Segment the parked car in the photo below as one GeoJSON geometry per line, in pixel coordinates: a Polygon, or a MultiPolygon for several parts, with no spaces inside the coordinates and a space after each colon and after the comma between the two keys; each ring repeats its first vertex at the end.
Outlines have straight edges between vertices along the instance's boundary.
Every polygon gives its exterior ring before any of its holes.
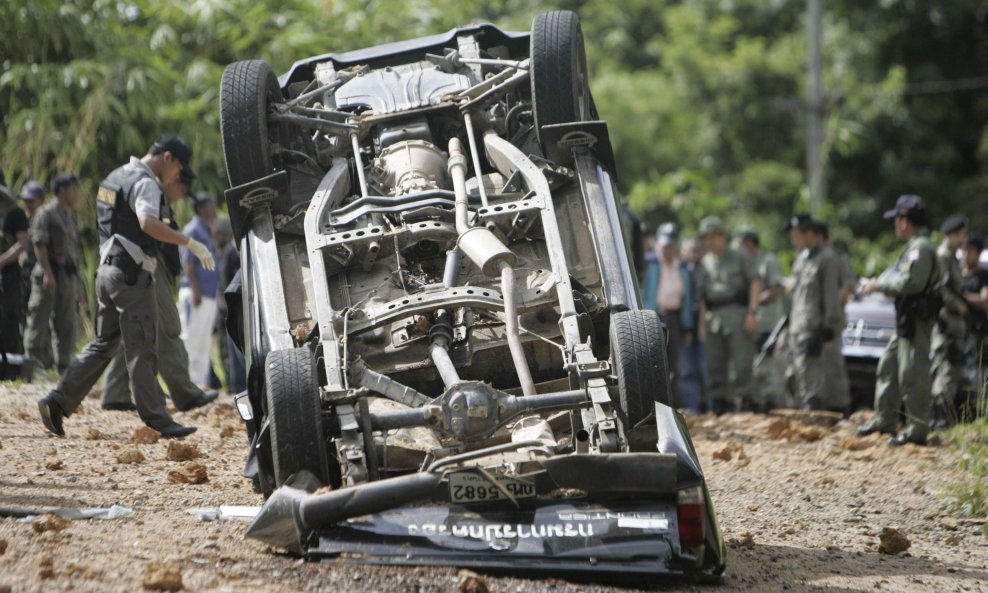
{"type": "Polygon", "coordinates": [[[842,334],[842,354],[845,360],[850,380],[852,401],[855,408],[873,407],[876,375],[878,362],[887,345],[896,332],[896,318],[893,300],[879,292],[874,294],[849,300],[845,306],[846,324],[842,334]]]}
{"type": "Polygon", "coordinates": [[[670,406],[663,328],[654,312],[641,310],[629,248],[629,223],[614,186],[615,163],[605,123],[598,120],[590,91],[580,23],[572,11],[537,15],[530,32],[508,33],[490,25],[463,27],[444,34],[303,60],[278,78],[264,61],[236,62],[225,69],[220,93],[223,148],[231,189],[225,193],[242,256],[243,335],[249,372],[247,392],[237,400],[252,437],[250,466],[268,500],[247,535],[312,557],[329,556],[386,564],[443,564],[529,570],[693,575],[702,580],[719,580],[726,554],[702,472],[683,419],[670,406]]]}

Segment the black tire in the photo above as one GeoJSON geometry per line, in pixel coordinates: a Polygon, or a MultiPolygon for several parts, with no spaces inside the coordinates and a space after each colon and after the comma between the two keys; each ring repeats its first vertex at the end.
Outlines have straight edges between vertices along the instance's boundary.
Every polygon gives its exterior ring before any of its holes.
{"type": "Polygon", "coordinates": [[[276,485],[281,486],[294,474],[301,470],[308,470],[324,484],[329,484],[328,456],[323,426],[315,362],[311,351],[305,348],[271,351],[265,361],[266,412],[269,425],[272,462],[276,485]]]}
{"type": "Polygon", "coordinates": [[[537,138],[542,142],[541,127],[546,125],[590,120],[593,109],[589,88],[584,40],[578,16],[573,11],[551,11],[538,14],[532,24],[530,55],[530,75],[533,111],[537,138]]]}
{"type": "Polygon", "coordinates": [[[220,120],[222,144],[229,183],[233,187],[267,176],[276,171],[272,157],[271,143],[280,141],[283,132],[279,126],[269,126],[268,115],[272,104],[284,100],[277,78],[269,65],[265,61],[250,60],[231,63],[224,70],[221,83],[220,96],[221,111],[220,120]]]}
{"type": "Polygon", "coordinates": [[[647,310],[633,310],[611,314],[609,332],[611,359],[618,382],[618,404],[627,417],[629,429],[637,426],[654,414],[654,402],[671,405],[670,384],[665,343],[664,329],[655,311],[647,310]]]}

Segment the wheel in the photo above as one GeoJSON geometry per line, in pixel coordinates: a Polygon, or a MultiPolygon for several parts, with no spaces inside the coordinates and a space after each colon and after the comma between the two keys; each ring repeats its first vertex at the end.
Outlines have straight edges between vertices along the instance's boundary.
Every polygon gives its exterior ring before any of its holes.
{"type": "Polygon", "coordinates": [[[272,156],[272,143],[280,143],[285,132],[281,125],[269,126],[268,115],[272,104],[284,100],[277,78],[269,65],[265,61],[251,60],[235,62],[226,67],[221,80],[220,97],[221,106],[220,123],[223,152],[230,186],[235,187],[273,173],[276,169],[272,156]]]}
{"type": "Polygon", "coordinates": [[[308,470],[324,484],[329,484],[328,456],[323,426],[315,363],[311,351],[305,348],[271,351],[265,359],[265,379],[267,414],[270,434],[271,456],[276,485],[280,487],[294,474],[302,470],[308,470]]]}
{"type": "Polygon", "coordinates": [[[609,332],[611,360],[618,382],[619,406],[627,417],[629,429],[637,426],[654,414],[654,402],[671,405],[670,384],[665,343],[664,329],[655,311],[649,310],[632,310],[612,314],[609,332]]]}
{"type": "Polygon", "coordinates": [[[589,90],[584,40],[578,16],[570,11],[551,11],[538,14],[532,24],[530,55],[530,75],[532,100],[536,134],[541,144],[541,127],[547,125],[589,120],[594,109],[589,90]]]}

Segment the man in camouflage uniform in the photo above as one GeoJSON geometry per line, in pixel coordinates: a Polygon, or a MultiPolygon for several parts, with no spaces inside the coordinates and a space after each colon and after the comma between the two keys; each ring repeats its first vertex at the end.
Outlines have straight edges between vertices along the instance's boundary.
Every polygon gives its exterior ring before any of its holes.
{"type": "Polygon", "coordinates": [[[851,409],[850,380],[842,352],[842,331],[846,321],[843,307],[854,291],[855,280],[849,258],[835,249],[830,238],[829,226],[823,221],[814,221],[813,230],[824,257],[834,261],[836,266],[839,300],[837,310],[839,321],[835,340],[824,345],[821,361],[824,366],[824,391],[826,398],[822,403],[824,409],[841,413],[846,417],[850,417],[851,409]]]}
{"type": "Polygon", "coordinates": [[[81,251],[75,222],[72,214],[79,197],[79,183],[74,175],[63,174],[56,177],[52,189],[57,199],[41,208],[32,222],[31,238],[37,260],[32,275],[32,286],[25,333],[25,350],[42,367],[51,368],[54,362],[60,374],[70,364],[75,343],[78,303],[78,262],[81,251]],[[57,340],[54,361],[50,345],[52,332],[57,340]]]}
{"type": "Polygon", "coordinates": [[[21,277],[19,258],[27,248],[28,238],[28,220],[24,211],[18,206],[16,196],[6,187],[4,174],[0,170],[0,353],[23,354],[20,325],[22,304],[21,277]]]}
{"type": "Polygon", "coordinates": [[[895,434],[900,407],[904,403],[906,416],[904,430],[889,440],[889,445],[900,446],[909,442],[922,445],[926,443],[929,425],[931,381],[930,362],[930,341],[939,301],[937,294],[940,275],[935,248],[925,232],[926,214],[924,203],[918,195],[904,195],[899,197],[894,208],[883,215],[886,220],[894,220],[896,237],[907,241],[905,248],[894,264],[877,279],[870,280],[861,288],[864,295],[881,292],[895,298],[897,331],[886,348],[878,364],[875,399],[875,418],[857,431],[862,437],[877,432],[895,434]]]}
{"type": "Polygon", "coordinates": [[[933,353],[932,366],[933,425],[934,429],[946,428],[956,420],[955,404],[960,378],[963,371],[967,306],[963,294],[963,275],[956,254],[965,244],[967,237],[967,220],[962,216],[955,215],[947,219],[941,227],[944,237],[936,252],[941,273],[940,293],[942,305],[931,339],[931,349],[933,353]]]}
{"type": "Polygon", "coordinates": [[[808,215],[796,215],[789,221],[789,235],[797,254],[793,270],[794,284],[791,296],[789,334],[794,354],[794,365],[799,405],[805,409],[817,410],[833,408],[832,395],[828,389],[827,375],[830,371],[826,353],[828,349],[839,351],[839,340],[843,319],[839,290],[839,262],[821,243],[813,221],[808,215]]]}
{"type": "MultiPolygon", "coordinates": [[[[31,277],[36,261],[34,249],[30,239],[31,233],[29,225],[27,245],[21,254],[20,259],[21,289],[21,301],[19,306],[20,322],[21,328],[26,328],[27,320],[28,302],[30,298],[32,281],[31,277]]],[[[21,197],[25,214],[30,225],[37,213],[46,202],[46,191],[43,185],[36,181],[30,181],[22,188],[21,197]]],[[[51,350],[51,344],[49,339],[46,352],[51,350]]]]}
{"type": "MultiPolygon", "coordinates": [[[[188,353],[180,337],[181,325],[174,297],[175,277],[182,270],[177,246],[162,242],[158,250],[154,284],[158,313],[158,371],[176,408],[180,411],[186,411],[209,404],[219,396],[216,390],[203,391],[190,380],[188,353]]],[[[122,350],[112,360],[104,377],[101,407],[106,410],[129,411],[137,409],[132,399],[125,355],[122,350]]],[[[192,181],[183,169],[179,179],[163,186],[166,200],[162,205],[161,220],[173,230],[179,230],[170,206],[187,194],[192,181]]]]}
{"type": "Polygon", "coordinates": [[[753,263],[747,255],[727,246],[727,232],[719,218],[709,217],[701,221],[700,229],[707,251],[698,265],[700,298],[700,339],[706,343],[706,358],[709,377],[709,392],[714,413],[721,414],[731,410],[752,409],[751,383],[754,358],[754,335],[757,329],[757,309],[762,286],[753,263]]]}
{"type": "MultiPolygon", "coordinates": [[[[785,299],[781,269],[775,255],[761,250],[759,233],[752,229],[746,229],[740,233],[740,246],[753,260],[763,288],[759,296],[757,314],[757,330],[754,340],[754,345],[756,352],[762,348],[780,319],[785,315],[785,299]]],[[[767,356],[753,369],[754,385],[752,391],[756,411],[767,412],[770,407],[785,407],[786,402],[785,371],[785,364],[780,357],[767,356]]]]}

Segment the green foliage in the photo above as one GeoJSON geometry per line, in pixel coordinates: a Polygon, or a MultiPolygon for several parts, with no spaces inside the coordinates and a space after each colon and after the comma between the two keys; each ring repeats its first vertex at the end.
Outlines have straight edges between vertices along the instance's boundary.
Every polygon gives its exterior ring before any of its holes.
{"type": "Polygon", "coordinates": [[[969,478],[960,483],[954,484],[948,489],[948,494],[955,499],[959,510],[967,516],[988,517],[988,417],[982,415],[973,422],[956,426],[947,432],[947,437],[952,446],[962,454],[959,468],[969,474],[969,478]]]}

